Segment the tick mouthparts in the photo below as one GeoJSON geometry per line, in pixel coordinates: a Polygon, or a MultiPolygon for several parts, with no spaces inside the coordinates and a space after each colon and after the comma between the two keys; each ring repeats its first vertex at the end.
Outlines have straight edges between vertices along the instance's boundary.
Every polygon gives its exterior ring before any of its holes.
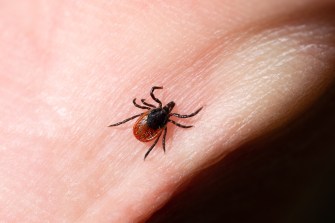
{"type": "Polygon", "coordinates": [[[172,101],[170,102],[165,106],[164,107],[163,109],[166,110],[167,113],[170,113],[173,109],[175,105],[176,104],[172,101]]]}

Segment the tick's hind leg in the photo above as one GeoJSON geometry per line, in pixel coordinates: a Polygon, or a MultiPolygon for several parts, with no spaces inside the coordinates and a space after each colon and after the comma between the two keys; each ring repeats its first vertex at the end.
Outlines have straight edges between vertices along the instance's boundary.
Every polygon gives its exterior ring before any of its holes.
{"type": "Polygon", "coordinates": [[[196,111],[188,115],[182,115],[175,113],[171,113],[170,116],[174,116],[180,118],[187,118],[192,117],[196,115],[201,111],[203,107],[200,108],[196,111]]]}
{"type": "Polygon", "coordinates": [[[162,106],[162,102],[158,99],[156,98],[154,94],[154,90],[159,89],[163,89],[163,87],[154,86],[154,88],[153,86],[150,92],[150,94],[153,100],[157,102],[159,104],[159,108],[163,107],[162,106]]]}
{"type": "Polygon", "coordinates": [[[152,146],[149,148],[144,157],[144,161],[146,158],[155,146],[157,143],[161,135],[161,133],[154,142],[152,146]]]}
{"type": "Polygon", "coordinates": [[[136,98],[134,98],[133,101],[134,106],[139,108],[144,109],[150,110],[152,108],[150,108],[146,106],[142,106],[136,103],[136,98]]]}
{"type": "Polygon", "coordinates": [[[178,123],[173,120],[171,120],[169,119],[168,121],[179,127],[184,128],[189,128],[194,127],[192,125],[190,126],[183,125],[178,123]]]}
{"type": "Polygon", "coordinates": [[[151,104],[146,102],[145,99],[141,99],[141,102],[145,105],[152,108],[156,108],[157,107],[151,104]]]}
{"type": "Polygon", "coordinates": [[[165,148],[165,144],[167,132],[167,126],[165,126],[163,136],[162,142],[163,148],[164,154],[166,150],[165,148]]]}
{"type": "Polygon", "coordinates": [[[114,124],[109,125],[108,127],[111,127],[120,125],[125,123],[142,115],[143,113],[136,115],[122,121],[114,124]]]}

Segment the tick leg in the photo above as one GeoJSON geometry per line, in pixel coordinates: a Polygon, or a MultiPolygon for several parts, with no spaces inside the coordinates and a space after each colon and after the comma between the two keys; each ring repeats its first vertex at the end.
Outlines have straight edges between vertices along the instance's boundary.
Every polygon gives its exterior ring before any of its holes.
{"type": "Polygon", "coordinates": [[[157,102],[158,103],[160,108],[162,107],[162,102],[154,96],[154,90],[157,89],[163,89],[163,87],[153,86],[155,87],[152,87],[150,94],[153,100],[157,102]]]}
{"type": "Polygon", "coordinates": [[[167,125],[164,129],[163,137],[162,142],[164,152],[164,154],[166,150],[165,149],[165,143],[167,131],[167,125]]]}
{"type": "Polygon", "coordinates": [[[189,126],[183,125],[178,123],[173,120],[171,120],[169,119],[168,121],[174,124],[179,127],[184,128],[190,128],[194,126],[189,126]]]}
{"type": "Polygon", "coordinates": [[[122,121],[114,124],[109,125],[108,127],[111,127],[120,125],[129,121],[138,117],[142,115],[143,113],[136,115],[122,121]]]}
{"type": "Polygon", "coordinates": [[[146,106],[142,106],[136,103],[136,98],[134,98],[133,100],[133,104],[136,105],[134,106],[142,109],[147,109],[149,110],[152,109],[146,106]]]}
{"type": "Polygon", "coordinates": [[[149,154],[153,148],[154,148],[158,141],[161,135],[161,133],[154,142],[152,146],[149,148],[144,157],[144,161],[149,154]]]}
{"type": "Polygon", "coordinates": [[[172,113],[168,116],[174,116],[180,118],[187,118],[192,117],[196,115],[201,111],[203,107],[200,108],[196,111],[188,115],[181,115],[176,113],[172,113]]]}
{"type": "Polygon", "coordinates": [[[145,99],[141,99],[141,102],[145,105],[149,107],[155,108],[157,107],[153,105],[146,102],[145,103],[145,99]]]}

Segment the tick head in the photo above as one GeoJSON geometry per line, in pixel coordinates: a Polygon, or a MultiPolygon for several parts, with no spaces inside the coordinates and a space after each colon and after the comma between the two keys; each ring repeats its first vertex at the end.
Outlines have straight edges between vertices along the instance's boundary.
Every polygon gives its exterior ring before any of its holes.
{"type": "Polygon", "coordinates": [[[162,108],[164,109],[162,110],[166,110],[164,111],[168,114],[171,113],[171,112],[173,109],[175,105],[176,104],[172,101],[170,102],[162,108]]]}

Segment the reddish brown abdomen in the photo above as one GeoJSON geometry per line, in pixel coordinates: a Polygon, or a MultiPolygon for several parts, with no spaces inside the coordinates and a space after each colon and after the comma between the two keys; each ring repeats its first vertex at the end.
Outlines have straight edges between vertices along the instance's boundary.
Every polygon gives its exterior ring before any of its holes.
{"type": "Polygon", "coordinates": [[[147,112],[140,116],[136,122],[133,127],[133,133],[134,135],[139,141],[146,142],[150,141],[158,137],[162,130],[163,129],[155,129],[157,130],[148,127],[147,123],[147,119],[149,112],[147,112]]]}

